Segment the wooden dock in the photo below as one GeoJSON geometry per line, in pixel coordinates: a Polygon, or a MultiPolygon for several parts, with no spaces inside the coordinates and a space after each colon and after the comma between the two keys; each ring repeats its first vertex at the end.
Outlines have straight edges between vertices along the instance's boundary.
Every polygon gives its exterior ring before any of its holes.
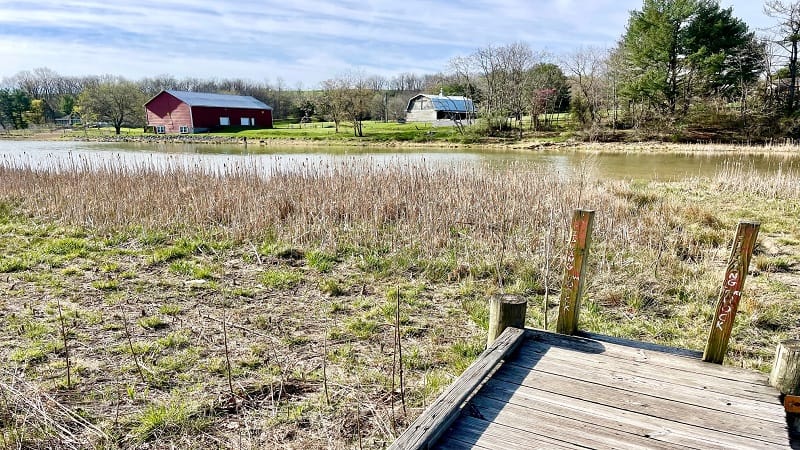
{"type": "Polygon", "coordinates": [[[442,449],[618,448],[622,449],[667,448],[722,449],[791,448],[785,413],[777,390],[768,385],[765,374],[703,362],[699,353],[595,335],[577,337],[527,329],[507,328],[476,362],[427,409],[390,448],[397,449],[437,448],[442,449]]]}

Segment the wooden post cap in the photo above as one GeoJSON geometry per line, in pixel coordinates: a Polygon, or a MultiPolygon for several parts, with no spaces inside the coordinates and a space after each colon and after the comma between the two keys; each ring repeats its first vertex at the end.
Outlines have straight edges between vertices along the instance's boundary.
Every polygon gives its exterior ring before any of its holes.
{"type": "Polygon", "coordinates": [[[796,396],[800,395],[800,340],[793,339],[780,342],[777,346],[771,374],[769,380],[770,384],[776,388],[782,393],[787,395],[796,396]]]}
{"type": "Polygon", "coordinates": [[[491,345],[502,333],[506,328],[511,327],[523,329],[525,325],[525,320],[527,305],[527,300],[521,296],[506,294],[492,296],[489,300],[489,329],[487,339],[487,347],[491,345]]]}

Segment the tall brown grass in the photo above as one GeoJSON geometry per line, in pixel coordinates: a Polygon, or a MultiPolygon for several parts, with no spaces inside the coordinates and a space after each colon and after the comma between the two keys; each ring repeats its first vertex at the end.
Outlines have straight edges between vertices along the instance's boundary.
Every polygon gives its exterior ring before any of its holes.
{"type": "Polygon", "coordinates": [[[490,244],[512,235],[530,239],[547,229],[550,212],[563,219],[557,225],[564,230],[572,208],[591,207],[601,209],[599,233],[627,240],[635,237],[633,230],[642,228],[643,218],[631,210],[614,185],[594,181],[588,167],[581,173],[564,176],[543,170],[511,166],[503,170],[484,169],[463,165],[450,167],[406,162],[372,163],[349,162],[317,164],[310,162],[299,168],[265,168],[254,162],[228,165],[216,171],[194,164],[131,163],[118,160],[94,163],[84,158],[71,158],[45,167],[0,161],[0,199],[17,202],[21,209],[36,216],[54,218],[67,224],[107,229],[119,229],[134,226],[164,229],[212,229],[238,239],[258,238],[268,232],[294,242],[338,242],[344,237],[355,242],[372,242],[388,233],[403,241],[419,243],[432,250],[446,246],[456,229],[469,231],[471,237],[490,244]]]}
{"type": "MultiPolygon", "coordinates": [[[[568,174],[551,172],[546,169],[512,165],[503,169],[483,168],[465,164],[447,166],[399,160],[384,162],[370,161],[308,162],[292,167],[265,166],[253,159],[210,168],[194,160],[177,158],[166,163],[153,160],[131,162],[118,159],[96,161],[78,156],[43,165],[22,160],[0,159],[0,200],[12,203],[33,216],[104,230],[138,228],[208,233],[237,240],[257,240],[267,236],[295,244],[419,247],[425,256],[435,256],[458,241],[470,253],[484,256],[501,254],[543,262],[544,235],[557,244],[565,242],[572,210],[579,207],[597,210],[594,241],[601,257],[595,263],[611,270],[630,252],[653,254],[658,266],[665,251],[696,261],[706,249],[719,246],[726,241],[720,220],[710,208],[664,194],[648,184],[598,180],[593,174],[591,160],[568,174]],[[708,228],[704,232],[688,233],[694,224],[708,228]]],[[[768,177],[740,164],[724,167],[711,182],[714,189],[734,197],[746,194],[763,199],[800,199],[800,178],[795,170],[780,170],[768,177]]]]}

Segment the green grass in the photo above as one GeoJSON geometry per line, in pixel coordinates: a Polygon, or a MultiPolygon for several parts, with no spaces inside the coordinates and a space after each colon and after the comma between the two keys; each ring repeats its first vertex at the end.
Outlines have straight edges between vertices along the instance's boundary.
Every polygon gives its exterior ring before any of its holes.
{"type": "Polygon", "coordinates": [[[208,265],[193,261],[179,260],[170,264],[169,269],[172,272],[181,275],[185,275],[197,280],[202,279],[213,279],[213,268],[208,265]]]}
{"type": "Polygon", "coordinates": [[[163,337],[158,339],[157,342],[161,347],[166,348],[183,348],[189,346],[189,336],[187,332],[172,332],[163,337]]]}
{"type": "Polygon", "coordinates": [[[35,363],[44,361],[47,357],[47,351],[40,345],[31,344],[23,348],[15,349],[11,354],[10,359],[15,362],[24,363],[35,363]]]}
{"type": "Polygon", "coordinates": [[[260,278],[265,287],[276,289],[285,290],[293,288],[303,281],[303,275],[295,270],[276,268],[274,269],[269,269],[261,274],[260,278]]]}
{"type": "Polygon", "coordinates": [[[395,122],[365,121],[363,125],[363,137],[355,138],[351,123],[341,123],[337,134],[334,124],[330,122],[317,122],[303,125],[297,124],[276,123],[274,129],[243,129],[241,127],[231,128],[231,131],[211,133],[216,136],[225,136],[246,137],[250,140],[265,139],[301,139],[335,141],[348,141],[357,140],[378,142],[395,141],[409,141],[422,142],[447,141],[462,137],[454,127],[432,127],[428,124],[418,123],[412,123],[400,124],[395,122]]]}
{"type": "Polygon", "coordinates": [[[313,250],[306,253],[305,256],[308,266],[322,273],[332,270],[336,262],[336,256],[319,250],[313,250]]]}
{"type": "Polygon", "coordinates": [[[20,272],[26,270],[32,266],[31,262],[18,257],[3,257],[0,261],[0,273],[20,272]]]}
{"type": "Polygon", "coordinates": [[[177,399],[173,399],[163,404],[149,405],[134,421],[132,432],[136,442],[141,443],[171,435],[189,432],[196,433],[201,431],[209,424],[208,420],[200,417],[194,405],[186,402],[182,402],[177,399]]]}
{"type": "Polygon", "coordinates": [[[104,291],[114,291],[119,289],[119,281],[112,279],[105,280],[96,280],[91,283],[93,287],[99,290],[104,291]]]}
{"type": "Polygon", "coordinates": [[[159,313],[169,316],[175,316],[179,315],[182,311],[182,307],[180,305],[173,303],[167,303],[159,306],[159,313]]]}
{"type": "Polygon", "coordinates": [[[156,330],[168,327],[168,325],[161,317],[157,315],[148,316],[141,318],[138,322],[140,326],[146,329],[156,330]]]}
{"type": "MultiPolygon", "coordinates": [[[[448,126],[434,127],[427,123],[398,123],[394,121],[387,122],[370,120],[362,122],[363,137],[355,137],[351,122],[341,122],[337,133],[334,122],[314,120],[310,123],[300,124],[297,118],[274,119],[272,129],[235,126],[197,135],[168,135],[164,137],[192,138],[190,136],[206,136],[241,139],[246,137],[250,142],[268,139],[327,141],[346,143],[355,142],[393,142],[448,143],[452,142],[469,143],[480,142],[484,138],[481,134],[484,128],[480,125],[466,126],[464,135],[456,127],[448,126]]],[[[64,138],[89,138],[94,139],[115,138],[115,131],[113,127],[76,129],[63,132],[64,138]]],[[[551,116],[557,129],[563,129],[572,125],[568,112],[551,116]],[[560,121],[555,121],[556,115],[560,121]]],[[[144,132],[142,128],[122,128],[120,136],[124,138],[152,135],[144,132]]],[[[552,131],[541,135],[550,141],[563,141],[568,134],[562,136],[552,131]]],[[[521,124],[524,131],[528,134],[530,118],[525,116],[521,124]]]]}
{"type": "Polygon", "coordinates": [[[328,296],[335,297],[343,295],[346,293],[346,289],[339,280],[331,278],[327,278],[320,281],[319,286],[320,291],[328,295],[328,296]]]}

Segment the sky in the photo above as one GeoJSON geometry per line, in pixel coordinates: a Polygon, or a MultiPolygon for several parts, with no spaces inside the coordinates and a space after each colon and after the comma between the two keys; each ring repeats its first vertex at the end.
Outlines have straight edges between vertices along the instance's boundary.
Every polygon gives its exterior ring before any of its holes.
{"type": "MultiPolygon", "coordinates": [[[[445,71],[450,58],[468,55],[483,46],[523,42],[556,58],[582,47],[612,47],[624,32],[630,11],[641,8],[642,0],[304,0],[283,1],[267,0],[0,0],[0,80],[21,71],[45,66],[63,75],[120,75],[133,79],[164,74],[182,77],[217,78],[238,78],[275,83],[279,80],[288,87],[316,88],[321,81],[353,70],[390,77],[402,72],[431,73],[445,71]]],[[[722,7],[733,6],[734,14],[756,30],[775,23],[763,14],[760,0],[721,0],[722,7]]]]}

